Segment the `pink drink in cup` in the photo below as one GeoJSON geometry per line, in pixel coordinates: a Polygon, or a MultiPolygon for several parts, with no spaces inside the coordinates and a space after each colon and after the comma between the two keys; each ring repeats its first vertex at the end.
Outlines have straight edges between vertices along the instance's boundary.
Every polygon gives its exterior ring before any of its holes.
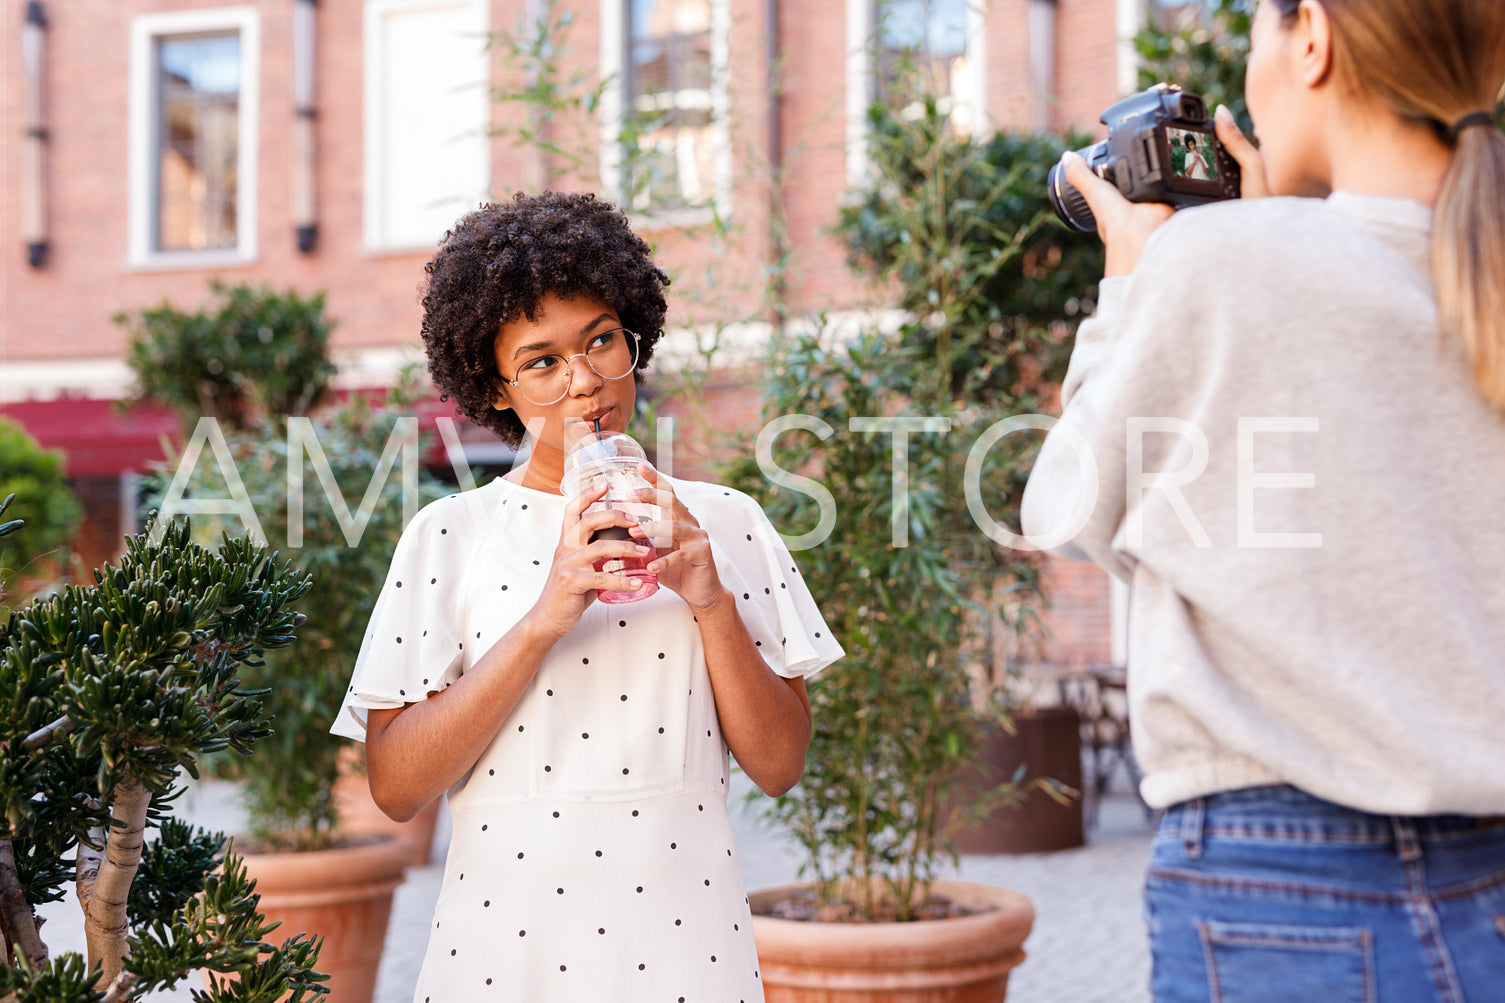
{"type": "MultiPolygon", "coordinates": [[[[598,430],[573,424],[566,435],[572,437],[566,453],[561,490],[567,498],[606,485],[606,494],[587,509],[588,514],[605,508],[622,510],[644,526],[660,519],[659,507],[642,499],[652,497],[653,488],[639,471],[639,464],[646,462],[646,453],[636,441],[624,433],[598,430]]],[[[605,603],[626,603],[646,598],[658,590],[657,576],[645,569],[658,555],[650,539],[644,538],[633,542],[648,547],[647,555],[602,559],[594,564],[595,570],[624,574],[640,582],[635,591],[598,590],[597,597],[605,603]]],[[[603,539],[632,540],[626,527],[612,526],[593,534],[591,540],[603,539]]]]}

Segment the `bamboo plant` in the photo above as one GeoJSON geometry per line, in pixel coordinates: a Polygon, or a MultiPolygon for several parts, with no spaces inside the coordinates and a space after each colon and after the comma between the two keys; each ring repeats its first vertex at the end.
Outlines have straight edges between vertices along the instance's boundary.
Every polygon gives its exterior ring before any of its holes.
{"type": "Polygon", "coordinates": [[[1026,435],[988,436],[995,423],[1039,411],[1064,370],[1076,317],[1084,312],[1097,260],[1049,221],[1044,176],[1071,138],[1003,134],[975,139],[957,135],[934,97],[923,94],[903,110],[876,105],[869,118],[874,178],[842,212],[838,231],[852,260],[905,316],[897,330],[841,335],[822,329],[776,341],[765,366],[764,417],[803,416],[806,432],[760,440],[761,470],[750,459],[733,466],[731,479],[759,498],[776,527],[804,541],[801,568],[847,656],[810,682],[815,726],[803,781],[766,810],[802,843],[823,919],[908,920],[926,916],[929,885],[950,858],[950,834],[967,819],[1020,799],[1035,785],[1061,800],[1070,792],[1046,780],[1021,789],[1017,777],[1000,777],[984,803],[961,807],[951,781],[970,759],[989,720],[1009,725],[1008,666],[994,667],[992,640],[999,631],[1025,636],[1038,631],[1036,610],[1045,603],[1036,553],[1000,545],[978,521],[969,493],[996,524],[1018,527],[1018,505],[1038,441],[1026,435]],[[769,464],[819,484],[764,476],[769,464]],[[830,525],[821,533],[821,488],[829,492],[830,525]],[[908,456],[898,455],[896,424],[908,437],[908,456]]]}

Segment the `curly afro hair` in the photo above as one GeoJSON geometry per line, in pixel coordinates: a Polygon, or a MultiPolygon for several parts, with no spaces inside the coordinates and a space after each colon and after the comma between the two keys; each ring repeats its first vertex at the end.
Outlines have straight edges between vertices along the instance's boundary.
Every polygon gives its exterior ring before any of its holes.
{"type": "Polygon", "coordinates": [[[431,377],[445,400],[453,400],[459,412],[516,447],[525,432],[514,411],[493,408],[500,378],[495,359],[495,343],[502,325],[520,317],[536,320],[541,300],[548,292],[565,299],[590,295],[609,305],[639,341],[638,380],[663,332],[669,277],[652,263],[649,246],[631,231],[625,213],[591,194],[545,192],[536,196],[518,192],[510,202],[484,205],[462,217],[446,235],[434,257],[426,265],[422,331],[431,377]]]}

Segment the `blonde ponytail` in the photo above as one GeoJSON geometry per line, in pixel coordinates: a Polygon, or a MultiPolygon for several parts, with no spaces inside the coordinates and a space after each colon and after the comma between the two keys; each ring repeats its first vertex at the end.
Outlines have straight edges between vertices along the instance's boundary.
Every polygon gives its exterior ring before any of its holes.
{"type": "Polygon", "coordinates": [[[1445,335],[1459,339],[1479,390],[1494,407],[1505,411],[1505,135],[1490,123],[1458,131],[1451,164],[1446,174],[1435,208],[1432,241],[1433,268],[1439,313],[1445,335]]]}
{"type": "MultiPolygon", "coordinates": [[[[1461,345],[1477,387],[1491,405],[1505,412],[1505,138],[1495,123],[1477,121],[1505,94],[1505,0],[1316,0],[1326,11],[1332,31],[1335,70],[1356,92],[1377,98],[1403,119],[1432,125],[1452,145],[1452,158],[1435,206],[1431,253],[1442,336],[1461,345]]],[[[1293,17],[1301,0],[1275,0],[1285,17],[1293,17]]]]}

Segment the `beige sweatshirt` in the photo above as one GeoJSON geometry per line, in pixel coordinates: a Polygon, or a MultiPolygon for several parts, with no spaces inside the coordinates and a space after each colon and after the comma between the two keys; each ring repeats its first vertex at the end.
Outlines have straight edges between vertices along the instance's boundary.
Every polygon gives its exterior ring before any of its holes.
{"type": "Polygon", "coordinates": [[[1082,324],[1063,390],[1064,415],[1045,441],[1024,496],[1023,529],[1063,556],[1093,561],[1131,584],[1128,658],[1131,721],[1146,801],[1157,807],[1221,790],[1281,782],[1358,809],[1397,814],[1505,812],[1505,419],[1476,393],[1459,346],[1440,337],[1429,262],[1430,210],[1415,202],[1339,193],[1325,200],[1284,198],[1225,203],[1179,212],[1151,238],[1133,275],[1103,281],[1097,315],[1082,324]]]}

